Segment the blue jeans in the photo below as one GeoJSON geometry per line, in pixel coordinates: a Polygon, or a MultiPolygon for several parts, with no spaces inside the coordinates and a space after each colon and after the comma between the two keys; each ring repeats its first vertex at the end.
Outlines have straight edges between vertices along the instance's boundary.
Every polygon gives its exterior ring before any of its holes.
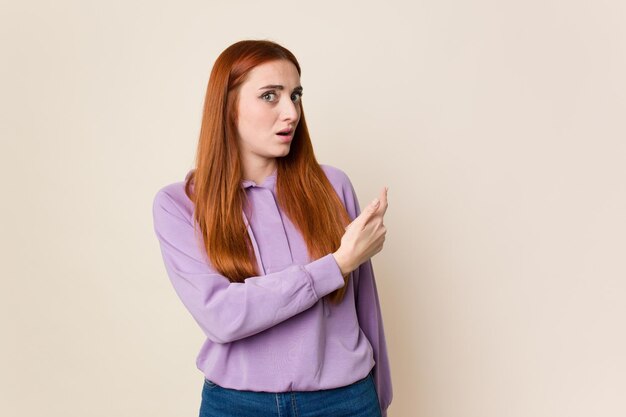
{"type": "Polygon", "coordinates": [[[249,391],[224,388],[205,378],[202,393],[202,399],[199,416],[204,417],[348,417],[381,417],[380,407],[371,371],[366,377],[347,386],[330,389],[314,391],[294,391],[278,393],[249,391]]]}

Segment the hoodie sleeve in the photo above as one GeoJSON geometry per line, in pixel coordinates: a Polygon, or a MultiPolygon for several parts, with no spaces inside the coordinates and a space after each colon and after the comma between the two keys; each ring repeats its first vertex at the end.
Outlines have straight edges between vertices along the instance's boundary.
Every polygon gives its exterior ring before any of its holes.
{"type": "Polygon", "coordinates": [[[174,198],[161,188],[153,199],[153,227],[158,239],[166,271],[178,296],[209,339],[216,343],[227,343],[253,335],[271,327],[313,306],[319,299],[344,285],[344,279],[332,252],[306,265],[292,265],[281,271],[247,278],[244,283],[232,283],[211,266],[189,218],[183,212],[174,198]]]}
{"type": "MultiPolygon", "coordinates": [[[[387,417],[387,409],[392,401],[393,393],[390,367],[384,331],[381,306],[379,300],[376,282],[371,259],[368,259],[355,270],[355,300],[358,319],[360,327],[372,346],[375,363],[373,370],[373,376],[383,417],[387,417]]],[[[344,190],[344,196],[349,214],[353,221],[361,212],[356,193],[348,177],[346,175],[346,186],[344,190]]]]}

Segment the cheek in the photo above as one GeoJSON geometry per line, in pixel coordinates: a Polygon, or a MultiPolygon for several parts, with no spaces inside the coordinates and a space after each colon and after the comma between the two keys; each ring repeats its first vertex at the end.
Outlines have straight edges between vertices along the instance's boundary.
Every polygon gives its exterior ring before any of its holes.
{"type": "Polygon", "coordinates": [[[243,103],[238,110],[238,120],[237,122],[240,132],[244,134],[252,129],[256,123],[255,110],[248,104],[243,103]]]}
{"type": "Polygon", "coordinates": [[[249,129],[257,129],[267,127],[272,127],[274,118],[273,113],[265,109],[261,106],[255,105],[257,106],[250,106],[246,108],[244,113],[241,114],[242,125],[243,124],[249,129]]]}

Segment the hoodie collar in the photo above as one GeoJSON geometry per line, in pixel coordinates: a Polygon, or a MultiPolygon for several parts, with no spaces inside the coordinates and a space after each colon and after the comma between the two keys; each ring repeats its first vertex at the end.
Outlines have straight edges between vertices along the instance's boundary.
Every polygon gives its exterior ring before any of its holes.
{"type": "MultiPolygon", "coordinates": [[[[243,179],[241,182],[241,186],[245,189],[251,187],[260,187],[264,188],[273,189],[276,182],[277,174],[277,169],[275,169],[272,174],[268,176],[259,184],[258,184],[252,180],[243,179]]],[[[193,171],[193,169],[186,174],[185,179],[185,183],[193,171]]]]}
{"type": "Polygon", "coordinates": [[[252,180],[244,179],[240,182],[243,188],[256,187],[260,187],[272,189],[275,184],[277,176],[277,167],[272,173],[265,178],[262,182],[258,184],[252,180]]]}

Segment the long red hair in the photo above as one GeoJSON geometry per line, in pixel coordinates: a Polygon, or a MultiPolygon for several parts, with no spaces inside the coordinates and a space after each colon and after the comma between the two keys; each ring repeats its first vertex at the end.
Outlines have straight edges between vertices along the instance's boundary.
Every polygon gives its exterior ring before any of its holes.
{"type": "MultiPolygon", "coordinates": [[[[185,192],[195,205],[194,219],[197,223],[207,255],[216,270],[233,282],[242,282],[248,277],[260,275],[253,248],[242,214],[247,195],[241,185],[243,177],[237,133],[237,107],[239,88],[254,67],[273,60],[290,60],[301,75],[301,68],[295,56],[283,46],[268,40],[244,40],[233,44],[223,51],[215,61],[208,83],[196,156],[195,168],[186,181],[185,192]]],[[[276,194],[279,205],[303,236],[311,261],[338,250],[346,226],[350,221],[348,213],[315,157],[302,107],[301,116],[295,131],[288,156],[277,158],[276,194]]],[[[326,296],[336,304],[342,301],[347,285],[326,296]]],[[[343,277],[347,284],[349,274],[343,277]]]]}

